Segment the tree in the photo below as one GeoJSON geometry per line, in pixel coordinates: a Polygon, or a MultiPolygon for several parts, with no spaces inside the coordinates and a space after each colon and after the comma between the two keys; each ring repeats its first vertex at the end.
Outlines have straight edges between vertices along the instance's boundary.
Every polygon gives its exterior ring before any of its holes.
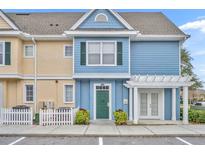
{"type": "Polygon", "coordinates": [[[188,50],[187,52],[187,49],[183,48],[182,50],[181,48],[181,75],[184,76],[192,76],[192,77],[191,81],[195,83],[191,86],[191,90],[192,89],[202,88],[203,86],[202,82],[193,71],[193,67],[194,68],[191,62],[193,59],[190,54],[188,50]]]}

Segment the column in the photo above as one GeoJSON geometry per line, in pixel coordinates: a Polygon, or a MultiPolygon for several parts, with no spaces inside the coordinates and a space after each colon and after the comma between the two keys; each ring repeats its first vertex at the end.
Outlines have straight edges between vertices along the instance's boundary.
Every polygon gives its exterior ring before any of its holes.
{"type": "Polygon", "coordinates": [[[134,122],[133,120],[134,124],[138,124],[139,117],[138,108],[138,88],[136,87],[134,87],[134,107],[133,105],[134,109],[134,122]]]}
{"type": "Polygon", "coordinates": [[[172,88],[172,120],[175,121],[176,121],[176,88],[172,88]]]}
{"type": "Polygon", "coordinates": [[[188,124],[188,87],[186,86],[184,87],[183,88],[183,122],[184,124],[188,124]]]}
{"type": "Polygon", "coordinates": [[[133,90],[132,89],[134,88],[129,88],[129,120],[132,121],[133,119],[133,110],[132,106],[133,102],[132,95],[133,90]]]}

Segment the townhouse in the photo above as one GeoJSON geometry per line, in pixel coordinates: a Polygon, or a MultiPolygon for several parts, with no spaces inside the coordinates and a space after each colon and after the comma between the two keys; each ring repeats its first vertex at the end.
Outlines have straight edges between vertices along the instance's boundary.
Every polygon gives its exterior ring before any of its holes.
{"type": "Polygon", "coordinates": [[[7,108],[23,104],[30,106],[37,113],[41,107],[50,107],[55,108],[64,107],[83,108],[89,110],[91,120],[106,119],[112,120],[114,111],[118,109],[124,110],[129,116],[129,120],[137,123],[141,120],[170,120],[175,121],[179,120],[180,101],[179,94],[179,88],[183,87],[184,119],[184,123],[188,123],[188,87],[191,86],[190,77],[182,77],[180,74],[180,49],[183,43],[188,37],[164,15],[158,12],[117,12],[113,10],[104,9],[100,10],[91,10],[85,13],[79,12],[53,13],[8,13],[0,12],[0,105],[7,108]]]}

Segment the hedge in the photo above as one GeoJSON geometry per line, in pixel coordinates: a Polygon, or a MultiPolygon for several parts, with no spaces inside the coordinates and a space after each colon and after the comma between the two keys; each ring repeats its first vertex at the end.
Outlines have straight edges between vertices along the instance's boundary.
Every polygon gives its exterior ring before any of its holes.
{"type": "MultiPolygon", "coordinates": [[[[194,109],[190,109],[188,110],[189,118],[189,122],[196,123],[205,123],[205,110],[198,110],[194,109]]],[[[182,121],[183,117],[183,110],[181,107],[180,112],[180,118],[182,121]]]]}

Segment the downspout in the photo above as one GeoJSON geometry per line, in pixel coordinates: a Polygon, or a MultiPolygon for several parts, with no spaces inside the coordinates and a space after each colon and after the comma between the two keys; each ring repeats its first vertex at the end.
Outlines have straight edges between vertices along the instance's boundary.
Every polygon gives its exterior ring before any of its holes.
{"type": "Polygon", "coordinates": [[[37,55],[36,42],[34,37],[32,37],[32,41],[34,45],[34,104],[35,102],[34,107],[34,113],[36,113],[37,109],[37,55]]]}

